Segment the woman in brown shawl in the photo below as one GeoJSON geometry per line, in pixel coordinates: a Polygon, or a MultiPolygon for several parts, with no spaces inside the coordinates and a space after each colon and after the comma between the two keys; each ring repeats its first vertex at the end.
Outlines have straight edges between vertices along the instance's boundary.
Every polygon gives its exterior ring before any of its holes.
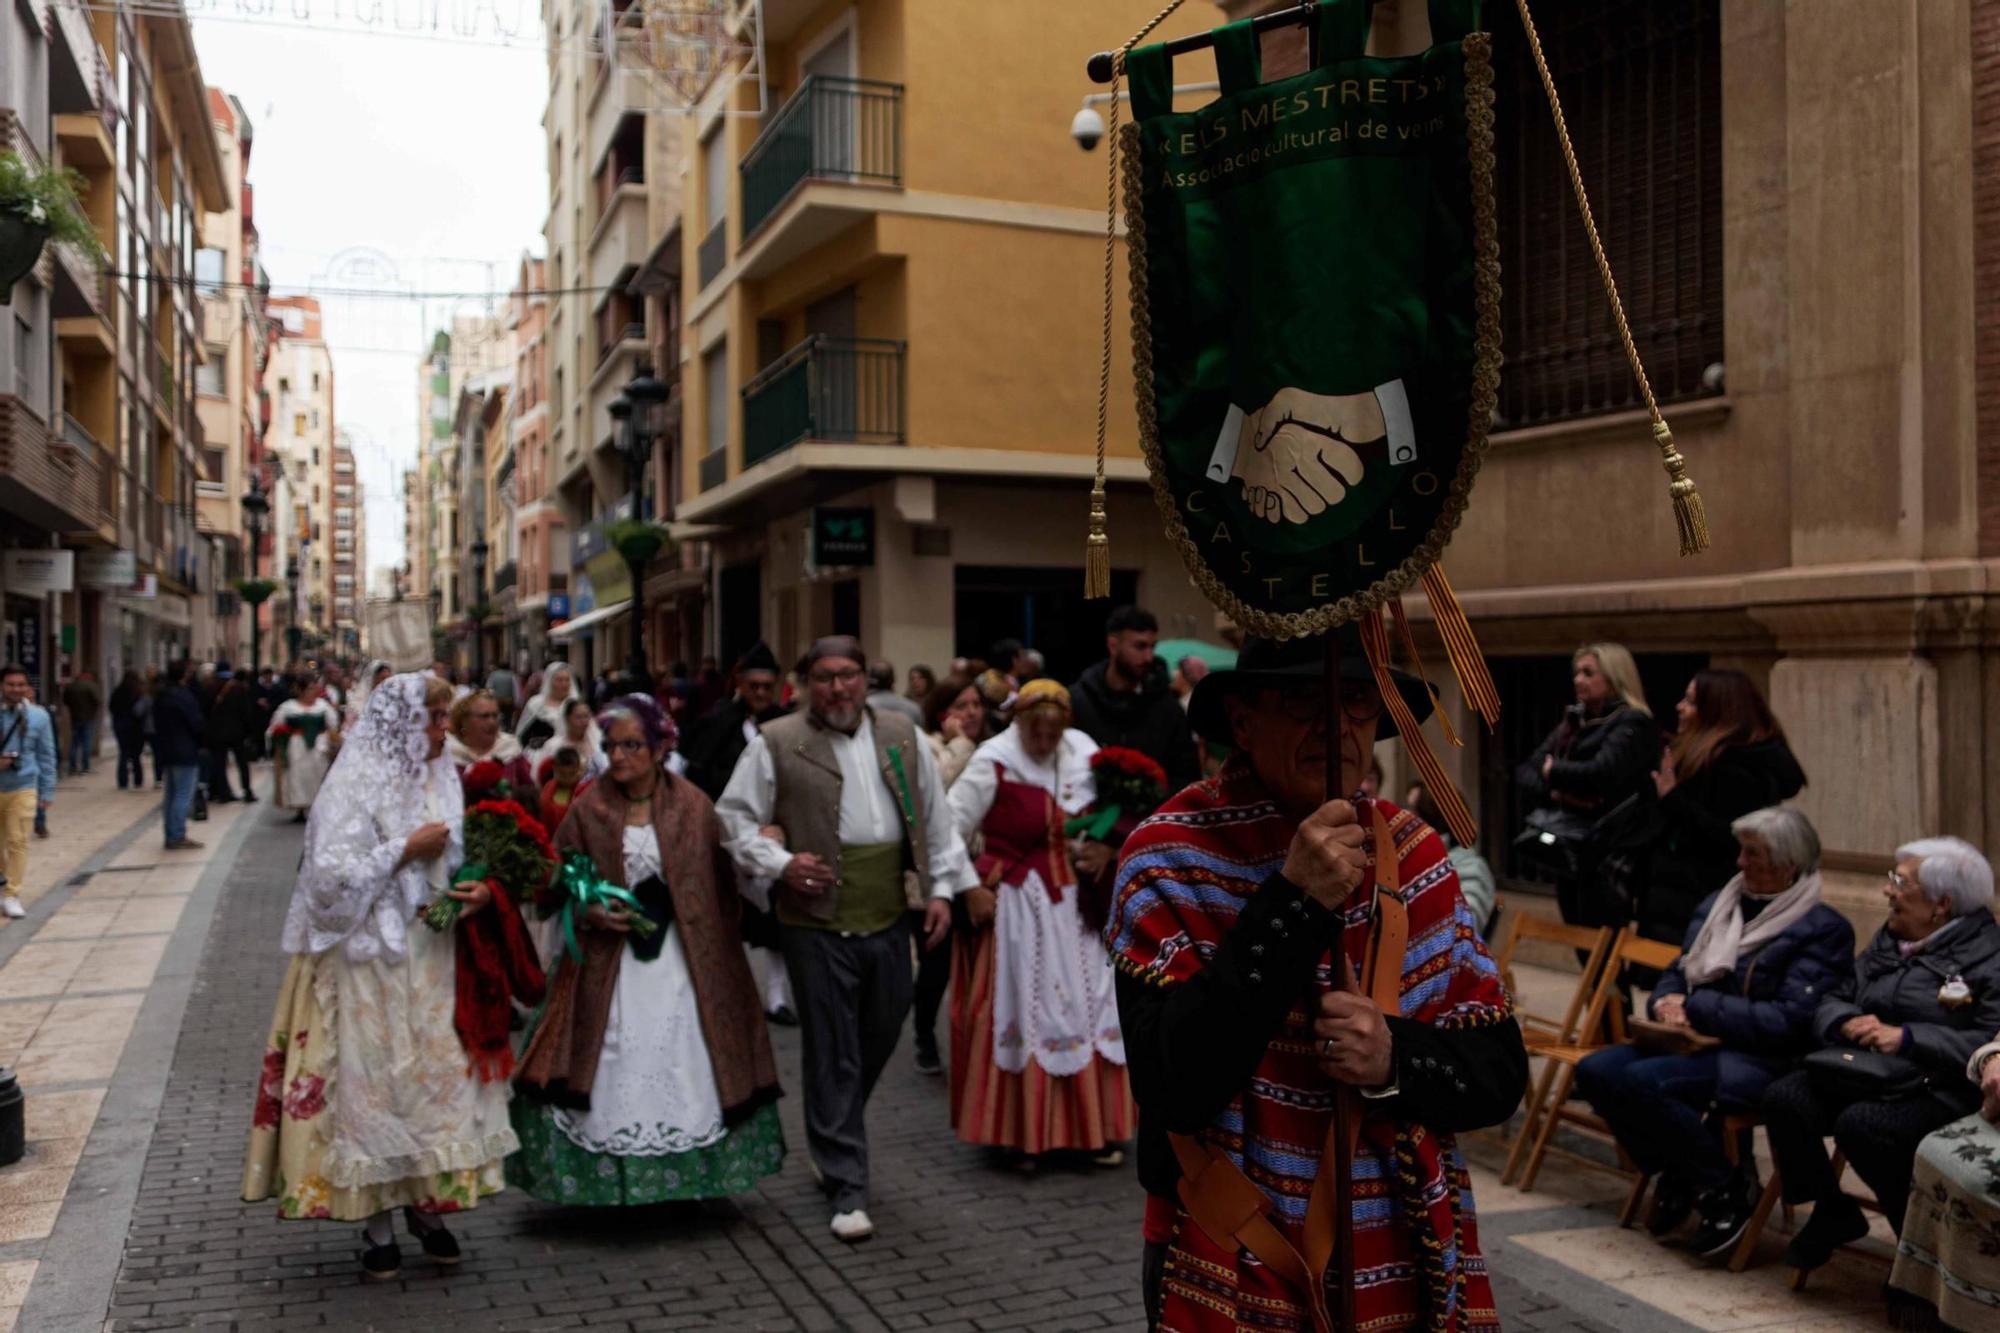
{"type": "Polygon", "coordinates": [[[584,1205],[634,1205],[739,1194],[780,1169],[784,1155],[775,1064],[756,988],[740,941],[734,871],[720,847],[712,805],[697,787],[663,769],[670,725],[653,698],[628,694],[599,718],[610,771],[575,797],[555,839],[559,855],[586,852],[596,877],[628,892],[637,905],[595,902],[579,911],[567,871],[544,906],[572,913],[555,935],[559,955],[544,1008],[524,1054],[512,1114],[522,1150],[506,1162],[507,1181],[549,1202],[584,1205]]]}

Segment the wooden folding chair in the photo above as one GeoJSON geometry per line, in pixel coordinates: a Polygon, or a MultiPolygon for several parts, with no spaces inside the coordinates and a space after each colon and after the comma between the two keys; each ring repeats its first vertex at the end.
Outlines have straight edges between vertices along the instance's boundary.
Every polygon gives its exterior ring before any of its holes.
{"type": "Polygon", "coordinates": [[[1604,958],[1614,934],[1610,927],[1591,928],[1554,921],[1518,912],[1495,960],[1503,981],[1516,1003],[1515,1011],[1525,1044],[1531,1053],[1545,1046],[1575,1043],[1578,1038],[1578,1023],[1597,984],[1604,958]],[[1581,973],[1560,1018],[1537,1014],[1522,1007],[1512,968],[1517,949],[1523,939],[1545,941],[1587,953],[1581,973]]]}
{"type": "MultiPolygon", "coordinates": [[[[1531,1099],[1522,1132],[1502,1179],[1506,1184],[1518,1164],[1523,1168],[1519,1189],[1531,1192],[1557,1126],[1565,1122],[1615,1140],[1606,1121],[1592,1112],[1570,1106],[1576,1065],[1589,1055],[1627,1040],[1623,1007],[1616,1003],[1623,985],[1623,968],[1629,964],[1663,971],[1680,954],[1677,946],[1640,937],[1630,926],[1619,933],[1610,950],[1582,1026],[1585,1040],[1547,1045],[1534,1052],[1544,1058],[1544,1068],[1531,1099]],[[1520,1160],[1522,1145],[1531,1144],[1524,1162],[1520,1160]],[[1608,1040],[1593,1040],[1601,1031],[1608,1040]]],[[[1635,1211],[1646,1180],[1639,1175],[1624,1210],[1635,1211]]],[[[1602,1167],[1601,1163],[1578,1157],[1590,1165],[1602,1167]]]]}

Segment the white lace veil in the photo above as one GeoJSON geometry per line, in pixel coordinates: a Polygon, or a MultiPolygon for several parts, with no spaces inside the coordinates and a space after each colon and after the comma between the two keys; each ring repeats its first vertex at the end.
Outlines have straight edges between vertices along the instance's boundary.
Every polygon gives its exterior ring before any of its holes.
{"type": "Polygon", "coordinates": [[[402,956],[406,948],[408,923],[431,894],[424,863],[398,866],[406,837],[423,823],[438,818],[451,826],[450,844],[443,859],[448,872],[462,862],[462,793],[449,757],[428,758],[426,678],[416,672],[394,675],[369,694],[361,719],[348,734],[310,812],[299,879],[287,917],[283,944],[287,951],[317,954],[340,944],[350,961],[402,956]]]}

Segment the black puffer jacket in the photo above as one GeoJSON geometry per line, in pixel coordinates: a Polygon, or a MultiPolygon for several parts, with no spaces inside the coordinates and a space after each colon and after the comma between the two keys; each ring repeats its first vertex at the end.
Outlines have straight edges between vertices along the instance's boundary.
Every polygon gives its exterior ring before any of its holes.
{"type": "Polygon", "coordinates": [[[1668,795],[1657,802],[1659,833],[1639,905],[1638,920],[1641,933],[1651,939],[1680,942],[1697,905],[1735,876],[1738,845],[1730,826],[1736,818],[1792,798],[1806,785],[1806,776],[1785,742],[1777,739],[1724,749],[1698,773],[1682,778],[1668,795]]]}
{"type": "Polygon", "coordinates": [[[1107,679],[1107,662],[1101,661],[1090,666],[1069,689],[1072,707],[1072,725],[1103,747],[1121,747],[1136,750],[1159,762],[1165,771],[1170,796],[1201,777],[1199,759],[1185,710],[1170,686],[1161,663],[1134,691],[1119,691],[1107,679]]]}
{"type": "Polygon", "coordinates": [[[1851,1018],[1867,1013],[1906,1032],[1902,1054],[1924,1067],[1939,1095],[1959,1094],[1968,1110],[1978,1102],[1978,1088],[1965,1077],[1965,1067],[1974,1050],[2000,1032],[2000,923],[1982,909],[1957,921],[1935,944],[1906,957],[1886,927],[1878,931],[1835,996],[1821,1003],[1814,1017],[1815,1032],[1824,1046],[1843,1046],[1838,1029],[1851,1018]],[[1971,990],[1971,1002],[1948,1008],[1938,993],[1955,976],[1971,990]]]}
{"type": "Polygon", "coordinates": [[[1556,804],[1587,812],[1606,810],[1634,792],[1650,787],[1651,774],[1658,768],[1664,748],[1659,727],[1650,715],[1619,700],[1600,711],[1588,712],[1580,705],[1572,705],[1542,744],[1516,769],[1516,784],[1533,809],[1556,804]],[[1555,758],[1547,779],[1541,774],[1545,758],[1555,758]]]}

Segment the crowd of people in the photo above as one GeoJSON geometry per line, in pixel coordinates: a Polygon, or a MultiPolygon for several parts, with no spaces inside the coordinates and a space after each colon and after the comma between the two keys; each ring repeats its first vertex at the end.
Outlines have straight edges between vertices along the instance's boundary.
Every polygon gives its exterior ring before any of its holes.
{"type": "MultiPolygon", "coordinates": [[[[1363,1322],[1445,1312],[1462,1328],[1495,1321],[1458,1133],[1507,1121],[1522,1102],[1529,1056],[1486,940],[1504,909],[1480,850],[1454,844],[1421,783],[1388,802],[1374,744],[1395,734],[1375,672],[1351,634],[1340,641],[1340,717],[1330,734],[1323,644],[1240,640],[1235,665],[1158,660],[1156,622],[1129,606],[1108,619],[1103,656],[1065,687],[1020,643],[900,675],[849,637],[821,638],[789,669],[760,643],[730,670],[674,668],[640,690],[554,662],[474,681],[444,665],[399,675],[387,663],[234,674],[226,663],[125,674],[106,701],[81,677],[64,691],[65,727],[33,704],[25,672],[0,675],[0,826],[12,888],[62,766],[87,767],[96,712],[110,714],[121,788],[161,792],[166,847],[184,849],[201,804],[252,799],[251,760],[272,758],[274,803],[306,822],[304,858],[282,945],[291,960],[265,1054],[243,1194],[278,1200],[282,1217],[360,1221],[368,1276],[399,1271],[393,1210],[432,1260],[459,1257],[446,1216],[509,1184],[554,1204],[617,1206],[735,1195],[784,1166],[772,1025],[798,1027],[805,1148],[840,1241],[874,1235],[866,1106],[908,1024],[918,1070],[942,1077],[942,1123],[1008,1169],[1031,1174],[1058,1159],[1112,1168],[1135,1149],[1145,1190],[1142,1285],[1155,1321],[1180,1330],[1222,1327],[1252,1305],[1275,1327],[1311,1325],[1326,1257],[1311,1241],[1351,1206],[1355,1261],[1376,1274],[1358,1294],[1363,1322]],[[551,874],[517,902],[467,852],[466,817],[509,799],[540,823],[551,874]],[[1354,1198],[1327,1198],[1337,1108],[1352,1107],[1354,1198]],[[1373,956],[1370,903],[1400,902],[1399,957],[1373,956]],[[1248,1181],[1270,1206],[1249,1219],[1221,1205],[1248,1181]],[[448,901],[456,929],[418,927],[448,901]]],[[[1892,1282],[1960,1327],[1995,1326],[2000,1264],[1983,1239],[2000,1222],[2000,942],[1989,862],[1960,838],[1918,837],[1896,850],[1882,923],[1865,945],[1825,892],[1819,834],[1794,804],[1808,778],[1755,682],[1728,668],[1697,671],[1662,727],[1628,650],[1596,642],[1573,655],[1573,703],[1515,774],[1527,813],[1508,868],[1552,883],[1561,917],[1677,945],[1664,972],[1627,971],[1635,1036],[1580,1061],[1575,1084],[1652,1187],[1649,1231],[1718,1259],[1737,1249],[1766,1189],[1743,1135],[1763,1127],[1784,1202],[1812,1206],[1784,1257],[1808,1272],[1869,1230],[1825,1139],[1902,1237],[1892,1282]]],[[[1418,721],[1435,703],[1423,682],[1391,669],[1386,680],[1418,721]]]]}

